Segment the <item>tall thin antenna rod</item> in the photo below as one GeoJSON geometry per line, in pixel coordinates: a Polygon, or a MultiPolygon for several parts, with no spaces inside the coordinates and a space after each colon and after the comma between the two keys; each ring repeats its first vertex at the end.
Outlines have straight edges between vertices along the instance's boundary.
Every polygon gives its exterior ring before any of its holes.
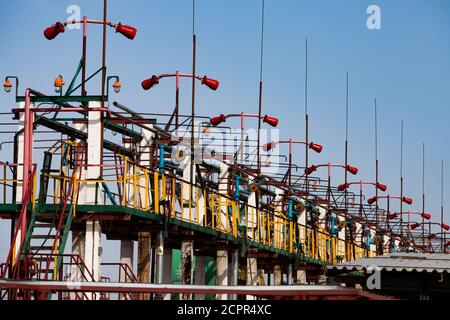
{"type": "MultiPolygon", "coordinates": [[[[348,164],[348,120],[349,111],[348,113],[349,107],[349,75],[347,71],[346,78],[346,130],[345,151],[345,168],[347,168],[348,164]]],[[[344,220],[347,221],[348,205],[348,193],[347,188],[344,192],[345,211],[344,216],[344,220]]],[[[344,169],[345,184],[349,183],[348,182],[348,178],[347,169],[344,169]]],[[[346,227],[344,228],[345,232],[345,241],[348,241],[347,231],[346,227]]],[[[351,252],[349,254],[348,249],[346,249],[345,254],[347,259],[348,259],[351,252]]]]}
{"type": "Polygon", "coordinates": [[[264,20],[265,6],[265,2],[266,1],[262,0],[261,9],[261,32],[260,55],[260,76],[259,97],[258,120],[258,126],[257,149],[257,171],[258,177],[261,173],[260,154],[261,125],[262,109],[262,104],[263,82],[263,61],[264,39],[264,20]]]}
{"type": "Polygon", "coordinates": [[[377,108],[377,100],[375,97],[375,167],[376,171],[375,173],[376,177],[376,181],[375,190],[376,196],[375,215],[377,227],[378,227],[379,222],[378,207],[378,193],[379,173],[378,150],[378,121],[377,117],[378,113],[377,108]]]}
{"type": "Polygon", "coordinates": [[[195,0],[193,0],[192,3],[192,34],[195,35],[195,0]]]}
{"type": "Polygon", "coordinates": [[[347,71],[346,78],[346,142],[348,139],[348,131],[349,126],[348,126],[349,108],[349,75],[347,71]]]}
{"type": "MultiPolygon", "coordinates": [[[[308,168],[309,164],[309,130],[308,107],[308,40],[306,37],[305,42],[305,94],[305,148],[305,167],[308,168]]],[[[307,197],[309,194],[309,179],[308,175],[305,175],[305,191],[307,197]]]]}
{"type": "Polygon", "coordinates": [[[377,113],[378,115],[377,108],[377,99],[375,99],[375,160],[378,161],[378,124],[377,113]]]}
{"type": "Polygon", "coordinates": [[[305,115],[309,114],[308,113],[308,73],[308,40],[306,37],[305,42],[305,115]]]}
{"type": "Polygon", "coordinates": [[[422,193],[425,194],[425,143],[423,143],[422,148],[422,193]]]}
{"type": "Polygon", "coordinates": [[[402,239],[403,237],[403,128],[404,124],[402,120],[401,125],[401,141],[400,152],[401,150],[400,159],[400,233],[402,239]]]}
{"type": "Polygon", "coordinates": [[[262,0],[261,25],[261,31],[260,50],[260,81],[262,81],[263,77],[263,64],[264,44],[264,29],[265,9],[265,0],[262,0]]]}
{"type": "Polygon", "coordinates": [[[425,143],[423,143],[422,148],[422,245],[424,248],[425,244],[425,225],[424,227],[425,221],[424,215],[425,211],[425,143]]]}
{"type": "Polygon", "coordinates": [[[403,147],[404,129],[404,124],[402,120],[401,125],[401,147],[400,152],[401,150],[400,159],[400,176],[403,177],[403,147]]]}
{"type": "Polygon", "coordinates": [[[446,253],[445,247],[446,237],[445,231],[443,225],[444,227],[444,161],[445,160],[441,159],[441,234],[441,253],[446,253]]]}

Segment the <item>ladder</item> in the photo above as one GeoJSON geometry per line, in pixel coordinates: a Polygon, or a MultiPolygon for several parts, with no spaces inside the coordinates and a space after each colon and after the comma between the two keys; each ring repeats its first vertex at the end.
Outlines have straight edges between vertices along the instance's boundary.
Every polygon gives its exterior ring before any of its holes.
{"type": "MultiPolygon", "coordinates": [[[[49,212],[41,209],[43,204],[40,200],[34,209],[31,217],[27,232],[26,240],[22,249],[22,255],[32,264],[29,266],[28,279],[34,278],[42,280],[57,279],[61,277],[61,268],[64,251],[71,228],[73,218],[76,208],[77,198],[81,176],[85,160],[85,145],[80,143],[74,143],[68,146],[73,149],[73,169],[70,177],[65,192],[62,196],[62,200],[56,212],[49,212]]],[[[61,159],[64,163],[65,158],[61,159]]]]}

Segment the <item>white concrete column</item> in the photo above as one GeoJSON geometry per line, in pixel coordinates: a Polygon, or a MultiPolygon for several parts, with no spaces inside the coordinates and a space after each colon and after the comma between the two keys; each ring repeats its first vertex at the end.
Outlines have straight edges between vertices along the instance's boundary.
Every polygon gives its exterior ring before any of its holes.
{"type": "Polygon", "coordinates": [[[297,275],[296,284],[298,285],[302,285],[307,284],[306,271],[305,267],[297,270],[297,275]]]}
{"type": "Polygon", "coordinates": [[[276,286],[280,286],[282,284],[282,280],[283,276],[282,269],[281,265],[275,265],[273,268],[274,285],[276,286]]]}
{"type": "MultiPolygon", "coordinates": [[[[233,248],[231,252],[231,260],[229,266],[229,275],[230,279],[229,282],[231,286],[236,286],[238,285],[239,277],[239,251],[237,248],[233,248]]],[[[237,299],[237,295],[235,294],[230,294],[229,297],[232,301],[237,299]]]]}
{"type": "MultiPolygon", "coordinates": [[[[85,256],[84,249],[85,251],[85,233],[84,229],[79,231],[72,231],[72,255],[76,255],[80,256],[83,261],[85,256]]],[[[74,264],[70,266],[70,280],[75,282],[80,281],[85,281],[83,277],[84,267],[81,265],[74,264]]],[[[77,299],[81,295],[76,293],[70,293],[70,299],[73,300],[77,299]]]]}
{"type": "MultiPolygon", "coordinates": [[[[182,240],[181,243],[180,269],[180,285],[187,284],[193,284],[193,274],[194,268],[193,270],[194,265],[193,261],[194,255],[194,240],[182,240]]],[[[180,294],[180,300],[192,300],[192,294],[180,294]]]]}
{"type": "MultiPolygon", "coordinates": [[[[102,164],[102,151],[103,147],[101,138],[103,134],[102,132],[103,128],[101,120],[101,111],[90,111],[88,114],[88,124],[87,129],[88,133],[87,144],[87,157],[88,165],[86,169],[86,180],[95,180],[101,178],[101,167],[97,165],[102,164]]],[[[85,249],[85,263],[87,268],[93,276],[95,281],[100,281],[100,259],[99,250],[101,238],[101,229],[99,221],[91,220],[86,220],[86,226],[85,249]]],[[[86,204],[91,205],[97,205],[101,203],[100,185],[88,182],[86,188],[86,204]]],[[[101,106],[100,102],[89,102],[89,108],[97,108],[101,106]]]]}
{"type": "MultiPolygon", "coordinates": [[[[221,286],[227,286],[228,284],[228,251],[225,249],[218,249],[217,251],[216,262],[216,285],[221,286]]],[[[216,299],[219,300],[227,300],[227,294],[216,294],[216,299]]]]}
{"type": "MultiPolygon", "coordinates": [[[[192,196],[191,193],[190,183],[191,175],[191,159],[189,155],[188,157],[187,165],[186,165],[183,171],[183,180],[188,182],[183,184],[183,197],[184,203],[181,204],[182,219],[186,221],[190,221],[194,222],[196,218],[195,204],[195,200],[196,192],[195,187],[192,188],[192,196]],[[191,197],[191,208],[190,210],[189,206],[189,201],[191,197]]],[[[193,167],[194,172],[192,177],[194,186],[195,184],[196,182],[195,165],[193,167]]]]}
{"type": "MultiPolygon", "coordinates": [[[[172,249],[168,248],[164,248],[163,259],[164,268],[163,275],[163,283],[166,284],[171,284],[172,282],[172,249]]],[[[166,300],[171,300],[171,294],[169,293],[164,295],[163,294],[163,299],[166,300]]]]}
{"type": "MultiPolygon", "coordinates": [[[[150,283],[150,266],[151,238],[151,234],[148,232],[138,232],[138,259],[137,276],[139,283],[150,283]]],[[[150,295],[147,293],[139,293],[139,300],[148,300],[150,295]]]]}
{"type": "MultiPolygon", "coordinates": [[[[120,262],[122,265],[126,265],[131,270],[135,270],[133,269],[134,261],[134,241],[132,240],[121,240],[120,243],[120,262]]],[[[126,276],[125,271],[121,272],[119,281],[122,282],[130,282],[130,279],[126,276]]]]}
{"type": "MultiPolygon", "coordinates": [[[[228,196],[228,182],[229,174],[228,169],[229,169],[228,165],[222,162],[218,162],[220,163],[220,171],[218,181],[218,193],[221,195],[228,196]]],[[[229,225],[228,212],[228,207],[226,202],[226,198],[220,198],[221,203],[220,208],[220,219],[218,229],[225,233],[227,230],[231,231],[231,226],[229,225]]]]}
{"type": "MultiPolygon", "coordinates": [[[[205,279],[206,257],[202,256],[196,256],[194,279],[194,284],[197,285],[205,285],[205,279]]],[[[203,294],[195,294],[195,299],[198,300],[203,300],[205,299],[205,295],[203,294]]]]}
{"type": "MultiPolygon", "coordinates": [[[[247,266],[246,285],[249,286],[253,286],[258,285],[258,277],[257,258],[247,258],[247,266]]],[[[247,300],[256,300],[254,296],[247,295],[247,300]]]]}
{"type": "MultiPolygon", "coordinates": [[[[127,272],[133,272],[134,250],[134,240],[120,240],[120,261],[121,265],[119,273],[119,282],[123,283],[124,282],[132,282],[127,272]],[[125,270],[122,265],[128,266],[129,270],[125,270]]],[[[127,294],[119,294],[119,300],[126,300],[127,294]]]]}
{"type": "MultiPolygon", "coordinates": [[[[253,192],[249,195],[248,200],[248,204],[247,221],[247,236],[253,240],[258,238],[254,235],[256,235],[258,222],[257,221],[258,217],[256,207],[256,192],[253,192]]],[[[254,177],[249,176],[248,179],[248,185],[252,184],[254,180],[254,177]]]]}

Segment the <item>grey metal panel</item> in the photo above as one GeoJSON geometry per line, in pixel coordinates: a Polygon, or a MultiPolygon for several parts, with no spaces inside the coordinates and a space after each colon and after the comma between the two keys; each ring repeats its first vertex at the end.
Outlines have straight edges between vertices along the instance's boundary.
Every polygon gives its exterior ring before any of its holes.
{"type": "Polygon", "coordinates": [[[401,253],[394,253],[388,255],[371,258],[367,258],[359,260],[327,267],[330,270],[346,270],[350,271],[355,270],[366,270],[369,268],[376,268],[387,271],[428,272],[436,272],[441,273],[446,272],[450,273],[450,254],[401,253]]]}

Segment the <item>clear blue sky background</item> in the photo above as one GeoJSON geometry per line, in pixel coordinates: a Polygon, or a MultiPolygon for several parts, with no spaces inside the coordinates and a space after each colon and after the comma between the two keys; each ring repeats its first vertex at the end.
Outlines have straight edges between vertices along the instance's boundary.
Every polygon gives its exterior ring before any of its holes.
{"type": "MultiPolygon", "coordinates": [[[[304,39],[309,38],[309,104],[312,138],[326,147],[319,157],[314,156],[312,162],[342,162],[344,157],[345,122],[345,74],[350,72],[350,162],[361,169],[358,179],[373,180],[375,175],[374,136],[374,97],[379,101],[379,142],[380,180],[388,185],[393,196],[399,193],[400,123],[405,122],[404,168],[405,192],[416,200],[412,210],[421,210],[422,177],[421,152],[422,142],[426,143],[426,181],[427,209],[438,218],[440,206],[440,162],[443,157],[447,168],[445,175],[445,199],[449,197],[450,151],[446,143],[450,134],[449,120],[450,112],[450,2],[446,0],[348,0],[344,1],[324,0],[266,0],[266,12],[264,64],[264,112],[280,117],[280,137],[302,139],[304,135],[304,39]],[[372,4],[381,6],[382,30],[367,30],[367,7],[372,4]]],[[[174,82],[164,81],[155,89],[144,93],[139,82],[150,75],[176,71],[190,72],[192,39],[191,0],[143,1],[125,1],[109,0],[109,20],[134,25],[140,30],[133,42],[108,29],[108,74],[120,74],[123,90],[116,99],[140,112],[171,112],[174,102],[174,82]]],[[[261,2],[257,0],[236,1],[196,0],[196,31],[198,39],[198,72],[221,80],[221,88],[216,93],[199,86],[197,92],[197,114],[211,115],[234,112],[257,112],[258,97],[261,2]]],[[[102,18],[102,1],[82,0],[38,1],[23,0],[2,2],[0,37],[2,45],[0,52],[0,75],[15,74],[21,78],[21,90],[30,87],[51,93],[54,76],[58,74],[71,78],[81,54],[81,30],[68,30],[51,42],[44,39],[42,32],[45,27],[67,18],[66,9],[71,4],[80,5],[83,15],[93,18],[102,18]]],[[[90,25],[88,43],[88,68],[92,73],[101,65],[101,27],[90,25]]],[[[181,113],[190,111],[190,80],[182,83],[181,113]]],[[[0,93],[1,111],[10,110],[13,104],[12,96],[0,93]]],[[[1,151],[0,160],[12,159],[9,152],[1,151]]],[[[90,84],[88,91],[93,94],[98,93],[98,86],[90,84]]],[[[8,245],[3,239],[0,243],[1,256],[8,245]]],[[[1,222],[2,240],[7,229],[5,222],[1,222]]],[[[303,156],[299,149],[297,156],[301,165],[303,156]]],[[[335,184],[343,182],[337,174],[335,184]]],[[[10,139],[2,134],[2,140],[10,139]]]]}

